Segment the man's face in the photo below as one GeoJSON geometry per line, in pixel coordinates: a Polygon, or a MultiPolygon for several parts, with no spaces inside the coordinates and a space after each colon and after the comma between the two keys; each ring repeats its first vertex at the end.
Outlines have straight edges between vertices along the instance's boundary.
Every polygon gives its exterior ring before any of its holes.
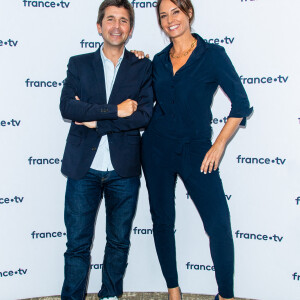
{"type": "Polygon", "coordinates": [[[124,45],[129,36],[132,34],[132,29],[130,29],[130,16],[128,11],[123,7],[108,6],[105,10],[105,14],[101,25],[97,23],[97,27],[99,34],[102,34],[104,41],[107,45],[114,46],[120,46],[124,45]]]}

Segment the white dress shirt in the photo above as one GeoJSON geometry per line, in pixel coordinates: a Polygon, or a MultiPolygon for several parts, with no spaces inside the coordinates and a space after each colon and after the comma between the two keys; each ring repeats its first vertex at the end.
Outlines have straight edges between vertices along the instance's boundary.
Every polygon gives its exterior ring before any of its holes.
{"type": "MultiPolygon", "coordinates": [[[[111,160],[108,140],[107,135],[103,135],[101,139],[100,143],[93,161],[91,167],[93,169],[100,171],[110,171],[114,170],[111,160]]],[[[122,60],[123,60],[125,48],[115,68],[113,62],[106,57],[103,51],[103,43],[100,49],[100,53],[103,65],[105,80],[106,95],[106,99],[107,103],[108,103],[113,86],[122,60]]]]}

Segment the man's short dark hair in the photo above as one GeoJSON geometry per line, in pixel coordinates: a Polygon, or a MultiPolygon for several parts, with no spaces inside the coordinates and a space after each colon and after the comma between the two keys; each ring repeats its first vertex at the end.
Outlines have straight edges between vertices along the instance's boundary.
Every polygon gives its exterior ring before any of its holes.
{"type": "Polygon", "coordinates": [[[130,28],[132,29],[134,25],[134,10],[132,6],[128,0],[104,0],[101,4],[99,8],[97,22],[100,26],[102,26],[102,22],[105,14],[105,9],[110,6],[121,7],[125,8],[129,13],[130,19],[130,28]]]}

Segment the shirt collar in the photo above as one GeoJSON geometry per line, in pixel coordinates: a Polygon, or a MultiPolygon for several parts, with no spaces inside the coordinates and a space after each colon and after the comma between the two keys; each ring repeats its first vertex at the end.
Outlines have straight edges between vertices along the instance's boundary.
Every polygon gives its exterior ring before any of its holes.
{"type": "MultiPolygon", "coordinates": [[[[192,34],[197,40],[197,45],[195,50],[194,48],[194,51],[197,50],[196,52],[201,49],[206,48],[206,44],[204,40],[203,41],[202,37],[195,33],[192,33],[192,34]]],[[[173,43],[172,42],[160,52],[156,55],[166,54],[170,55],[169,54],[170,49],[173,47],[173,43]]]]}
{"type": "MultiPolygon", "coordinates": [[[[112,61],[108,59],[105,55],[103,51],[103,44],[104,46],[103,42],[100,47],[101,47],[100,50],[101,59],[105,62],[111,61],[110,62],[112,61]]],[[[122,61],[124,57],[125,50],[125,46],[122,53],[122,54],[118,60],[117,66],[118,65],[119,65],[122,61]]]]}
{"type": "MultiPolygon", "coordinates": [[[[207,44],[206,43],[198,34],[192,33],[192,34],[197,40],[197,45],[196,47],[189,58],[187,62],[184,66],[185,67],[189,66],[191,64],[196,60],[194,59],[199,59],[204,53],[207,48],[207,44]]],[[[156,55],[160,56],[162,61],[163,61],[167,68],[168,68],[173,71],[169,53],[173,45],[172,41],[170,44],[159,53],[156,55]]]]}

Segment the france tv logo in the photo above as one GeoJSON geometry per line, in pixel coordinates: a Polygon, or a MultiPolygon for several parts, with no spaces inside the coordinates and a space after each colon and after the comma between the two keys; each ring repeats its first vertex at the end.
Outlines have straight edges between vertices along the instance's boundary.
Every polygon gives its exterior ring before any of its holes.
{"type": "Polygon", "coordinates": [[[138,1],[132,0],[131,3],[131,4],[133,7],[134,8],[150,8],[157,7],[157,1],[138,1]]]}
{"type": "Polygon", "coordinates": [[[66,2],[62,1],[55,3],[57,2],[51,1],[34,1],[22,0],[24,7],[28,7],[41,8],[41,7],[46,8],[54,8],[58,7],[63,8],[69,8],[70,2],[66,2]]]}
{"type": "Polygon", "coordinates": [[[0,40],[0,47],[8,46],[9,47],[17,47],[18,43],[17,39],[16,41],[10,38],[6,41],[0,40]]]}

